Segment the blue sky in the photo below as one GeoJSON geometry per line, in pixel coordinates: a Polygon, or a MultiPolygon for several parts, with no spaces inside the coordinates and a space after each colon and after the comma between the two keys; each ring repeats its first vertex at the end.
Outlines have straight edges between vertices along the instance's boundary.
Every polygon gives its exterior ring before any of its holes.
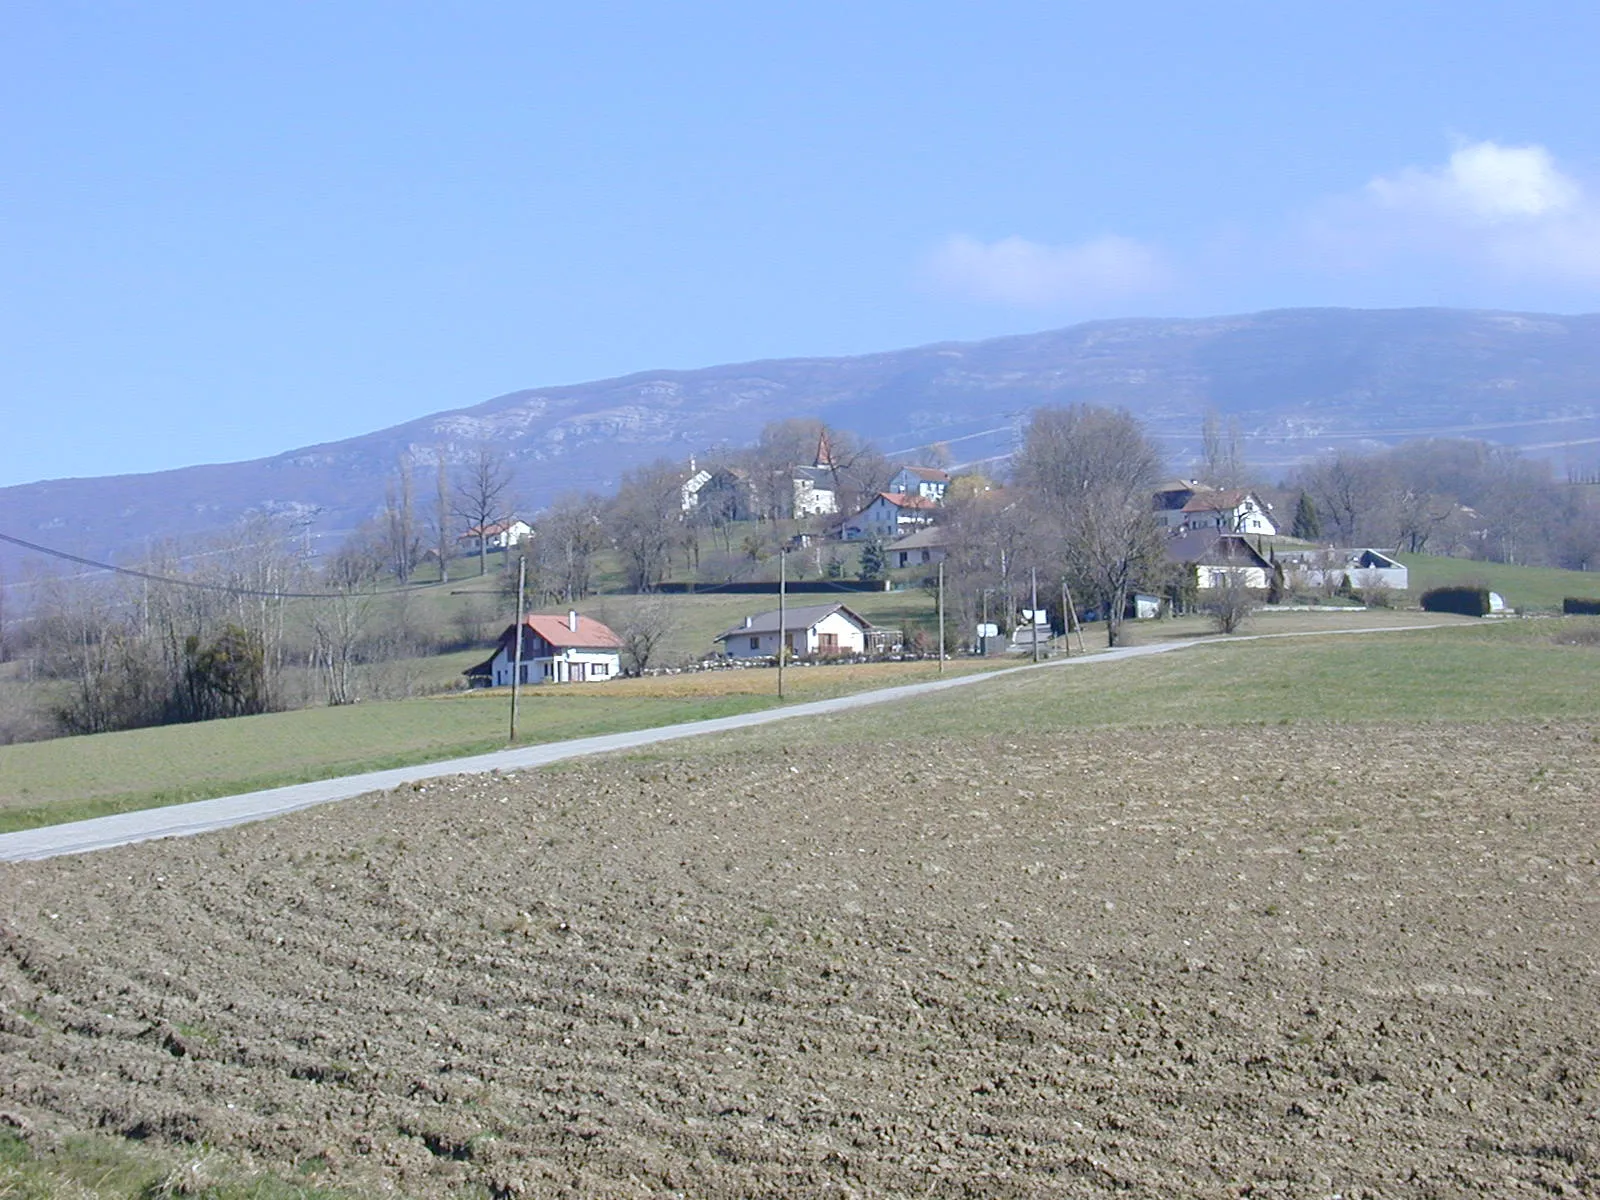
{"type": "Polygon", "coordinates": [[[355,434],[525,387],[766,357],[847,354],[1033,330],[1104,317],[1214,314],[1303,305],[1495,307],[1570,312],[1600,310],[1600,109],[1593,80],[1600,7],[1591,3],[1055,3],[653,4],[173,3],[162,0],[17,0],[0,50],[0,484],[246,458],[355,434]]]}

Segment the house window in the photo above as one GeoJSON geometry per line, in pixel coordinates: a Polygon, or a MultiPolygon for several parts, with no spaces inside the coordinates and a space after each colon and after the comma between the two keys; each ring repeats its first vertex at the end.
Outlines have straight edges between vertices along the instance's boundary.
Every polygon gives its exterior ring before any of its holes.
{"type": "Polygon", "coordinates": [[[819,636],[819,649],[824,654],[836,654],[839,650],[839,635],[835,633],[821,632],[819,636]]]}
{"type": "Polygon", "coordinates": [[[749,649],[752,651],[759,651],[760,647],[760,641],[759,637],[751,637],[749,640],[749,649]]]}
{"type": "Polygon", "coordinates": [[[530,682],[530,665],[523,662],[520,666],[520,682],[526,684],[530,682]]]}
{"type": "Polygon", "coordinates": [[[543,664],[543,672],[544,678],[548,680],[553,677],[554,669],[554,664],[548,661],[543,664]]]}
{"type": "Polygon", "coordinates": [[[594,677],[601,678],[608,676],[608,664],[602,663],[595,663],[591,665],[591,672],[594,677]]]}

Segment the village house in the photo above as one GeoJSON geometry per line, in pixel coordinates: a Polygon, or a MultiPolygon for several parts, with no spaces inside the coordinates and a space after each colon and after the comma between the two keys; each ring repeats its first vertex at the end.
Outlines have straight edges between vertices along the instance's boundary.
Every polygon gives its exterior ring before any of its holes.
{"type": "Polygon", "coordinates": [[[457,536],[457,542],[465,544],[468,550],[477,551],[481,540],[483,550],[501,550],[514,547],[533,535],[533,529],[528,523],[514,517],[484,525],[471,527],[457,536]]]}
{"type": "Polygon", "coordinates": [[[891,479],[886,489],[890,492],[918,495],[942,504],[952,478],[949,472],[940,468],[916,466],[903,466],[891,479]]]}
{"type": "Polygon", "coordinates": [[[778,609],[746,617],[742,623],[725,631],[714,640],[722,644],[722,652],[731,658],[776,658],[781,641],[793,657],[825,657],[861,655],[876,647],[885,634],[843,603],[790,607],[784,613],[783,627],[780,632],[778,609]]]}
{"type": "Polygon", "coordinates": [[[1245,587],[1263,589],[1269,586],[1273,572],[1272,564],[1242,535],[1201,531],[1191,531],[1175,535],[1167,541],[1166,550],[1172,561],[1180,567],[1195,568],[1197,586],[1203,591],[1221,586],[1235,575],[1245,587]]]}
{"type": "Polygon", "coordinates": [[[916,494],[893,492],[881,492],[857,514],[846,521],[841,530],[842,540],[861,540],[875,537],[891,540],[933,523],[935,513],[940,506],[936,502],[916,494]]]}
{"type": "MultiPolygon", "coordinates": [[[[621,638],[608,627],[595,619],[570,611],[566,614],[527,614],[522,622],[521,667],[520,682],[524,684],[597,682],[613,678],[621,674],[621,638]]],[[[474,686],[511,686],[515,661],[517,625],[512,623],[501,634],[493,656],[463,672],[474,686]]]]}
{"type": "Polygon", "coordinates": [[[1256,493],[1242,489],[1216,489],[1195,481],[1173,480],[1154,493],[1154,506],[1158,519],[1170,534],[1210,531],[1258,536],[1274,536],[1278,530],[1269,508],[1256,493]]]}
{"type": "Polygon", "coordinates": [[[938,526],[927,526],[894,541],[886,547],[888,567],[895,569],[937,564],[947,559],[947,531],[938,526]]]}

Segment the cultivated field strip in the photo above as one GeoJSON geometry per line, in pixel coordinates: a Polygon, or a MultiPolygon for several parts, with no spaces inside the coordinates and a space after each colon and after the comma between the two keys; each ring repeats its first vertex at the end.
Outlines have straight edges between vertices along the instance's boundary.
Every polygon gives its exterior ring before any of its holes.
{"type": "Polygon", "coordinates": [[[748,753],[734,740],[663,758],[585,762],[523,776],[448,779],[202,838],[6,868],[0,879],[0,1104],[45,1131],[90,1128],[211,1147],[323,1181],[423,1195],[481,1187],[497,1195],[877,1196],[1235,1195],[1246,1186],[1290,1196],[1584,1194],[1600,1179],[1600,1062],[1592,1016],[1600,1007],[1600,748],[1590,725],[1526,722],[1406,728],[1276,727],[1111,731],[748,753]]]}

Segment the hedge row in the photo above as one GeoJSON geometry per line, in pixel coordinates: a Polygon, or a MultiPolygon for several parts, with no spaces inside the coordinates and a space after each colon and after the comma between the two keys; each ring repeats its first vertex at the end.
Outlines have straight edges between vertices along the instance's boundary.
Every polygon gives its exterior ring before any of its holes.
{"type": "Polygon", "coordinates": [[[1563,613],[1571,615],[1600,615],[1600,599],[1590,598],[1566,597],[1563,601],[1563,613]]]}
{"type": "Polygon", "coordinates": [[[1420,599],[1422,610],[1432,612],[1444,612],[1479,617],[1486,615],[1490,611],[1489,590],[1484,587],[1460,586],[1446,586],[1432,589],[1423,593],[1420,599]]]}

